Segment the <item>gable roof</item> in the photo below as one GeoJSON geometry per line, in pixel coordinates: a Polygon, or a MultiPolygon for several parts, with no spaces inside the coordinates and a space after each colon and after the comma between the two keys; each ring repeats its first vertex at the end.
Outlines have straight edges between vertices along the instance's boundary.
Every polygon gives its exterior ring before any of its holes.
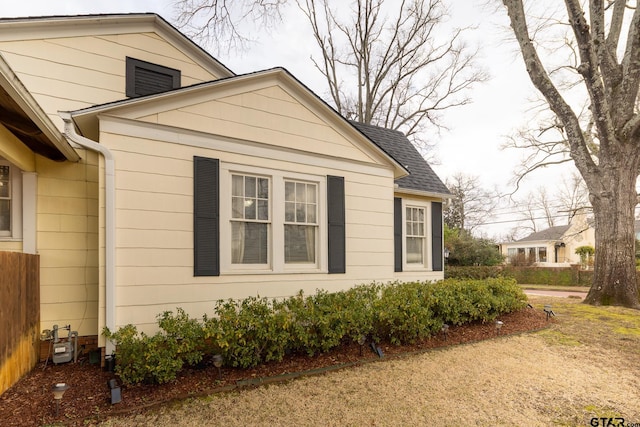
{"type": "Polygon", "coordinates": [[[234,76],[233,72],[202,48],[191,40],[158,14],[154,13],[130,13],[128,14],[95,14],[68,16],[47,16],[12,18],[0,18],[0,41],[40,39],[50,37],[55,37],[87,35],[97,36],[103,34],[129,33],[136,32],[156,32],[164,37],[184,53],[188,55],[202,67],[221,77],[234,76]]]}
{"type": "Polygon", "coordinates": [[[212,91],[222,90],[229,90],[235,87],[255,87],[268,83],[276,82],[294,93],[315,111],[347,137],[364,147],[379,161],[392,167],[395,179],[408,176],[408,169],[389,152],[355,127],[328,104],[285,69],[281,67],[271,69],[244,74],[178,88],[159,93],[116,101],[77,110],[70,113],[81,134],[94,140],[98,138],[98,116],[111,114],[118,110],[118,114],[131,118],[137,115],[136,111],[146,108],[153,110],[165,107],[174,108],[188,101],[193,103],[195,98],[210,99],[212,91]]]}
{"type": "Polygon", "coordinates": [[[442,197],[446,197],[452,194],[414,146],[403,133],[399,131],[353,121],[351,121],[352,125],[359,130],[369,138],[377,145],[400,163],[409,171],[409,175],[395,180],[400,189],[406,190],[423,192],[442,197]]]}
{"type": "Polygon", "coordinates": [[[564,235],[570,227],[570,225],[564,225],[560,226],[556,226],[537,232],[531,233],[533,234],[516,241],[519,242],[547,241],[561,240],[564,235]]]}

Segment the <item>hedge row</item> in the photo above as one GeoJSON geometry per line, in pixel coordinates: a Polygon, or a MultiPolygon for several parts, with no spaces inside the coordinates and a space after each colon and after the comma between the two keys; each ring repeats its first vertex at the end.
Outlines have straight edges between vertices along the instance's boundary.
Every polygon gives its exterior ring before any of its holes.
{"type": "Polygon", "coordinates": [[[205,315],[201,320],[190,318],[180,307],[175,314],[169,310],[158,316],[159,332],[152,336],[137,332],[135,326],[127,325],[116,332],[104,331],[105,336],[117,343],[116,371],[125,383],[151,382],[160,383],[171,381],[184,366],[194,365],[215,354],[222,354],[225,365],[244,368],[255,366],[265,362],[282,360],[286,353],[305,353],[311,356],[319,352],[325,352],[342,344],[364,339],[395,344],[411,343],[428,338],[439,331],[444,323],[457,325],[475,321],[491,321],[501,314],[520,309],[526,304],[526,297],[513,279],[495,278],[482,281],[474,280],[446,280],[436,283],[422,282],[361,285],[342,292],[330,293],[319,291],[314,295],[304,296],[301,291],[298,295],[282,300],[250,297],[241,301],[230,300],[218,301],[211,317],[205,315]]]}

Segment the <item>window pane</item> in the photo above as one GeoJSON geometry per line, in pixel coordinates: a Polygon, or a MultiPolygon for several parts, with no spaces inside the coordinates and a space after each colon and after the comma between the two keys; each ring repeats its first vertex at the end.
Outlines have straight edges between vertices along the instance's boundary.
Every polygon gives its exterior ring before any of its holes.
{"type": "Polygon", "coordinates": [[[296,201],[300,203],[301,202],[305,202],[306,200],[306,185],[303,183],[296,183],[296,201]]]}
{"type": "Polygon", "coordinates": [[[10,200],[0,200],[0,231],[10,231],[10,200]]]}
{"type": "Polygon", "coordinates": [[[285,182],[285,200],[289,202],[294,202],[295,200],[295,183],[291,182],[285,182]]]}
{"type": "Polygon", "coordinates": [[[258,192],[257,196],[258,198],[267,199],[269,198],[269,190],[268,179],[264,178],[259,178],[258,181],[258,192]]]}
{"type": "Polygon", "coordinates": [[[254,177],[245,177],[245,186],[244,191],[245,189],[245,194],[243,194],[247,197],[255,198],[256,196],[256,178],[254,177]]]}
{"type": "Polygon", "coordinates": [[[288,222],[295,222],[295,203],[287,202],[285,204],[285,221],[288,222]]]}
{"type": "Polygon", "coordinates": [[[307,186],[307,190],[306,199],[308,203],[316,203],[317,186],[314,184],[308,184],[307,186]]]}
{"type": "Polygon", "coordinates": [[[243,176],[237,175],[233,175],[232,178],[232,196],[243,196],[244,194],[243,190],[244,182],[243,176]]]}
{"type": "Polygon", "coordinates": [[[254,223],[232,222],[232,263],[237,264],[266,264],[268,261],[268,225],[263,223],[254,223]]]}
{"type": "Polygon", "coordinates": [[[307,226],[285,225],[285,263],[315,263],[316,241],[316,226],[307,226]]]}
{"type": "Polygon", "coordinates": [[[422,222],[417,224],[418,229],[416,234],[420,236],[424,236],[424,223],[422,222]]]}
{"type": "Polygon", "coordinates": [[[232,218],[237,218],[242,219],[243,217],[244,205],[244,199],[240,197],[233,197],[232,200],[232,218]]]}
{"type": "Polygon", "coordinates": [[[0,197],[10,197],[10,167],[6,165],[0,165],[0,197]]]}
{"type": "Polygon", "coordinates": [[[245,198],[244,201],[244,218],[247,219],[256,219],[256,204],[254,199],[245,198]]]}
{"type": "Polygon", "coordinates": [[[269,209],[268,200],[258,200],[258,220],[268,220],[269,218],[269,209]]]}
{"type": "Polygon", "coordinates": [[[10,177],[9,178],[10,171],[10,167],[6,165],[0,165],[0,181],[8,181],[10,177]]]}
{"type": "Polygon", "coordinates": [[[302,223],[306,222],[306,214],[305,216],[306,210],[306,205],[301,203],[297,203],[296,206],[296,222],[298,222],[302,223]]]}
{"type": "Polygon", "coordinates": [[[423,264],[423,238],[408,237],[407,240],[407,263],[412,264],[423,264]]]}
{"type": "Polygon", "coordinates": [[[307,222],[310,223],[317,223],[316,212],[316,206],[317,205],[313,204],[311,205],[307,205],[307,222]]]}

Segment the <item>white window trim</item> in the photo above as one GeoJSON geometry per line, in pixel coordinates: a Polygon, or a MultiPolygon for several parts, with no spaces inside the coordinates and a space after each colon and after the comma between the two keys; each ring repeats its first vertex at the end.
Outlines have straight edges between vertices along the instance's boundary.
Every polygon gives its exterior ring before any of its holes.
{"type": "Polygon", "coordinates": [[[9,231],[0,231],[0,241],[21,241],[23,232],[22,221],[22,195],[23,191],[22,186],[22,171],[15,165],[5,160],[0,159],[0,165],[9,166],[10,168],[11,194],[11,216],[10,220],[11,226],[9,231]]]}
{"type": "Polygon", "coordinates": [[[327,254],[327,226],[326,177],[237,164],[220,162],[220,252],[221,275],[280,274],[316,273],[323,274],[328,273],[327,254]],[[231,260],[231,230],[230,223],[232,219],[231,197],[232,191],[232,174],[259,176],[269,178],[270,182],[270,216],[268,258],[268,264],[255,265],[233,264],[231,260]],[[284,257],[285,191],[284,186],[285,180],[301,181],[318,184],[318,233],[316,247],[316,263],[310,264],[285,264],[284,257]]]}
{"type": "Polygon", "coordinates": [[[402,198],[402,253],[403,271],[432,271],[432,250],[431,246],[432,236],[431,203],[426,201],[407,200],[402,198]],[[423,252],[424,256],[424,260],[423,264],[413,263],[407,263],[407,240],[406,217],[406,212],[407,208],[421,208],[425,210],[425,231],[423,252]]]}

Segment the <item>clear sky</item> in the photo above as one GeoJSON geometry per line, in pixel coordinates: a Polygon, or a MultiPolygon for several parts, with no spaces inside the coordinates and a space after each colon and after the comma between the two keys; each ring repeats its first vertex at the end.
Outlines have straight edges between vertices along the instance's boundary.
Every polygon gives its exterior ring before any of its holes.
{"type": "MultiPolygon", "coordinates": [[[[508,191],[514,168],[524,154],[515,150],[500,151],[506,136],[522,125],[524,112],[528,106],[527,101],[534,93],[514,44],[505,41],[507,21],[505,11],[487,10],[476,4],[485,1],[452,1],[452,16],[457,26],[477,26],[470,41],[481,47],[481,64],[490,72],[491,80],[480,86],[472,93],[473,103],[450,112],[444,118],[450,130],[443,132],[437,139],[436,156],[440,163],[433,167],[443,181],[456,172],[478,176],[483,186],[490,188],[497,186],[503,191],[508,191]]],[[[244,73],[279,66],[285,67],[320,96],[325,96],[325,82],[311,64],[309,46],[315,46],[304,21],[286,18],[280,26],[269,34],[259,34],[259,42],[244,54],[217,55],[218,59],[236,73],[244,73]]],[[[173,12],[170,0],[37,0],[17,1],[1,0],[0,17],[13,17],[107,13],[156,12],[172,23],[173,12]]],[[[529,177],[521,198],[528,189],[546,186],[552,190],[560,172],[547,170],[529,177]]],[[[504,234],[514,223],[501,223],[485,227],[481,231],[491,236],[504,234]]],[[[492,221],[497,222],[512,218],[514,215],[501,215],[492,221]]],[[[512,213],[513,208],[501,211],[512,213]]]]}

